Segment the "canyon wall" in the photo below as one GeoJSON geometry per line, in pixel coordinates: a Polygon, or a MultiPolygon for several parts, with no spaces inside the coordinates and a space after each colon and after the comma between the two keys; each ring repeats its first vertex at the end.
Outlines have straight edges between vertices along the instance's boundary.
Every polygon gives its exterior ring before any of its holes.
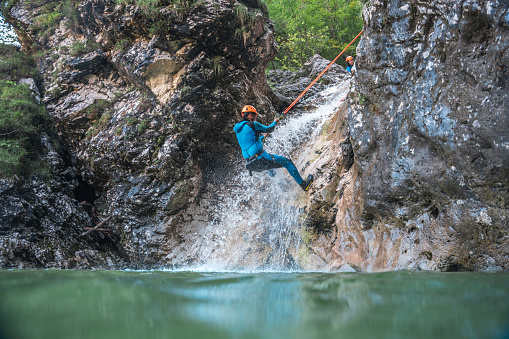
{"type": "Polygon", "coordinates": [[[37,56],[42,78],[38,85],[44,103],[64,146],[60,153],[54,152],[57,162],[65,162],[71,172],[63,199],[58,198],[58,182],[66,182],[53,166],[54,182],[25,183],[21,194],[8,179],[2,186],[5,204],[2,230],[9,245],[3,256],[2,267],[24,266],[107,267],[159,267],[161,256],[170,250],[161,245],[171,235],[186,209],[199,195],[201,189],[219,171],[228,172],[233,159],[238,159],[234,136],[231,131],[245,102],[256,102],[257,108],[269,119],[274,112],[273,104],[278,102],[266,84],[265,69],[277,51],[266,7],[255,1],[212,1],[164,3],[159,7],[145,8],[126,2],[86,0],[78,2],[19,1],[9,10],[8,19],[14,24],[24,50],[37,56]],[[50,222],[41,224],[37,219],[44,219],[52,212],[50,206],[66,205],[66,198],[73,203],[65,211],[69,218],[50,218],[50,222]],[[84,264],[63,263],[64,258],[75,258],[78,250],[88,250],[84,264]],[[69,243],[64,238],[74,238],[109,217],[100,229],[69,243]],[[23,221],[29,215],[35,215],[37,229],[29,229],[23,221]],[[20,253],[34,253],[44,248],[44,257],[35,261],[20,253]],[[21,209],[14,208],[10,202],[19,195],[21,209]],[[23,241],[7,240],[17,232],[21,232],[23,241]],[[114,246],[98,247],[96,243],[102,239],[114,246]],[[106,263],[104,257],[117,258],[106,263]],[[45,193],[53,197],[44,200],[45,193]]]}
{"type": "Polygon", "coordinates": [[[9,12],[24,50],[38,57],[41,77],[36,84],[61,141],[42,137],[41,154],[48,159],[53,178],[25,180],[1,179],[1,267],[134,268],[184,267],[198,263],[206,265],[206,256],[225,263],[227,269],[258,268],[274,264],[275,247],[290,234],[297,240],[293,249],[284,249],[284,266],[293,269],[337,271],[376,271],[397,269],[434,270],[509,270],[508,179],[509,158],[508,89],[509,4],[505,1],[464,1],[373,0],[363,9],[364,33],[358,47],[354,77],[335,65],[288,116],[302,117],[320,106],[320,95],[340,83],[350,86],[347,97],[332,108],[320,132],[313,140],[295,141],[296,152],[287,151],[300,170],[316,175],[312,190],[304,194],[276,176],[281,188],[273,192],[265,177],[247,178],[232,128],[244,103],[253,103],[261,113],[262,122],[269,123],[277,111],[289,104],[329,62],[315,55],[299,72],[272,72],[269,87],[264,70],[277,51],[266,7],[260,1],[211,1],[167,3],[157,8],[136,7],[130,2],[84,0],[67,9],[53,3],[19,1],[9,12]],[[262,194],[275,194],[296,197],[287,204],[291,212],[300,211],[300,218],[289,218],[292,225],[278,230],[283,237],[274,240],[268,232],[275,218],[262,194]],[[255,215],[246,207],[259,205],[268,210],[255,215]],[[253,183],[248,196],[241,196],[247,183],[253,183]]]}
{"type": "Polygon", "coordinates": [[[508,173],[509,165],[509,72],[509,7],[507,1],[372,1],[363,9],[364,34],[357,48],[356,70],[348,101],[348,109],[337,113],[335,122],[343,132],[331,146],[336,154],[353,152],[353,166],[346,172],[351,156],[334,161],[332,154],[322,169],[336,181],[327,180],[315,188],[316,196],[311,198],[310,205],[317,213],[319,237],[311,246],[327,260],[330,268],[348,265],[362,270],[415,269],[457,270],[462,269],[509,269],[509,251],[508,173]]]}

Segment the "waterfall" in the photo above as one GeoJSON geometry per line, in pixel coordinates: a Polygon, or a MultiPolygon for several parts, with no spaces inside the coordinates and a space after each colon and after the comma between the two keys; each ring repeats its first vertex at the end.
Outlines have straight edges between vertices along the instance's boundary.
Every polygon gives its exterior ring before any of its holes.
{"type": "MultiPolygon", "coordinates": [[[[224,186],[211,192],[206,199],[208,205],[200,217],[209,219],[208,223],[196,223],[192,236],[199,239],[195,243],[193,269],[201,271],[245,270],[252,271],[295,271],[300,269],[293,256],[303,244],[301,238],[303,228],[302,221],[303,208],[299,208],[299,201],[304,202],[309,192],[303,192],[284,168],[276,169],[276,175],[272,178],[267,171],[250,175],[247,170],[240,168],[234,176],[225,180],[224,186]]],[[[269,153],[285,156],[294,162],[303,178],[312,172],[306,168],[307,159],[300,159],[298,154],[304,154],[304,150],[313,146],[314,140],[318,137],[323,126],[334,114],[349,90],[350,79],[333,85],[307,99],[304,104],[313,109],[290,111],[280,122],[273,133],[269,135],[263,147],[269,153]]]]}
{"type": "Polygon", "coordinates": [[[20,44],[18,38],[15,33],[11,25],[5,21],[3,15],[0,15],[0,43],[10,45],[20,46],[20,44]]]}

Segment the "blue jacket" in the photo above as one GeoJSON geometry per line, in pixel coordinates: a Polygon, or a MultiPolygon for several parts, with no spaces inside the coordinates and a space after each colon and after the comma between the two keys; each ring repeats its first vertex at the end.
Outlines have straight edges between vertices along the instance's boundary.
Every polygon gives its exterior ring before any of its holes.
{"type": "Polygon", "coordinates": [[[347,68],[346,66],[346,72],[347,70],[350,74],[353,66],[353,65],[348,64],[347,68]]]}
{"type": "Polygon", "coordinates": [[[255,121],[251,122],[247,119],[245,119],[235,125],[233,130],[236,134],[239,144],[242,150],[243,157],[247,159],[255,155],[263,152],[263,146],[262,142],[264,138],[260,133],[269,133],[273,131],[277,123],[276,120],[268,126],[263,125],[255,121]]]}

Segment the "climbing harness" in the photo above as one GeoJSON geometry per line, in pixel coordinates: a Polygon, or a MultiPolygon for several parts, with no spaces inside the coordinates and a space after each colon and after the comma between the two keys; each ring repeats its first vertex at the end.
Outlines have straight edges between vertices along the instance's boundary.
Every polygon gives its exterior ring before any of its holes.
{"type": "Polygon", "coordinates": [[[285,114],[291,109],[318,80],[336,61],[350,46],[363,32],[362,30],[345,48],[318,76],[290,105],[283,113],[284,114],[285,114]]]}

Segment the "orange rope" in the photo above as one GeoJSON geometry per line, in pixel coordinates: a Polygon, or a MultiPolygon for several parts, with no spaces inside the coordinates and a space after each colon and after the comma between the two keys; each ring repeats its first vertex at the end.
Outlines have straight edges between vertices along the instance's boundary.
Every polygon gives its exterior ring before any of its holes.
{"type": "Polygon", "coordinates": [[[327,66],[313,82],[292,102],[292,104],[282,113],[285,114],[303,97],[303,96],[313,85],[336,61],[345,51],[363,32],[362,30],[347,46],[331,63],[327,66]]]}

